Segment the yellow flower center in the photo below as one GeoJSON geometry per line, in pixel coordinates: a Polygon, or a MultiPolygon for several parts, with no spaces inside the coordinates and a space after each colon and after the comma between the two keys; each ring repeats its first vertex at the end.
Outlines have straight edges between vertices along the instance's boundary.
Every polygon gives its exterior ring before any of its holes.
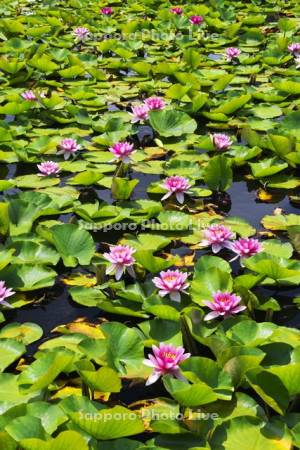
{"type": "Polygon", "coordinates": [[[165,352],[163,353],[164,357],[175,360],[176,356],[175,354],[165,352]]]}
{"type": "Polygon", "coordinates": [[[166,277],[163,279],[166,281],[172,281],[176,280],[176,276],[172,275],[170,275],[166,277]]]}

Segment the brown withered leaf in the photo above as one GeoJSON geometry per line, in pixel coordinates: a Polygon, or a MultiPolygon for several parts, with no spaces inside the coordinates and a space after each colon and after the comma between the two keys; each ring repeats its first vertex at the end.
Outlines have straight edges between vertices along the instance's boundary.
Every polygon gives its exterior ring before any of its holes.
{"type": "Polygon", "coordinates": [[[262,201],[265,202],[271,202],[273,201],[273,197],[271,193],[261,188],[256,192],[256,194],[257,198],[262,201]]]}
{"type": "Polygon", "coordinates": [[[256,193],[257,198],[261,201],[267,203],[277,203],[284,199],[285,194],[281,192],[270,192],[262,188],[260,188],[256,193]]]}
{"type": "Polygon", "coordinates": [[[178,255],[174,255],[169,253],[163,253],[164,258],[169,261],[172,261],[172,265],[176,266],[177,267],[181,267],[190,266],[190,267],[194,266],[194,259],[195,253],[194,253],[190,255],[186,255],[182,256],[178,255]]]}
{"type": "Polygon", "coordinates": [[[192,255],[186,255],[181,258],[179,263],[176,264],[177,267],[183,267],[187,266],[192,267],[194,266],[194,261],[195,253],[190,254],[192,255]]]}
{"type": "Polygon", "coordinates": [[[149,156],[143,161],[151,161],[151,160],[160,158],[164,157],[167,152],[168,151],[163,148],[157,147],[148,147],[144,149],[144,152],[149,156]]]}
{"type": "Polygon", "coordinates": [[[275,233],[274,233],[270,231],[259,231],[257,234],[262,237],[273,238],[271,237],[276,237],[275,233]]]}
{"type": "Polygon", "coordinates": [[[19,360],[17,365],[16,368],[17,371],[22,371],[26,369],[27,366],[28,368],[27,362],[26,364],[26,359],[24,358],[20,358],[20,360],[19,360]]]}
{"type": "Polygon", "coordinates": [[[65,386],[54,394],[55,395],[51,396],[51,399],[62,399],[68,397],[72,395],[82,396],[82,391],[81,387],[65,386]]]}
{"type": "Polygon", "coordinates": [[[91,275],[82,274],[78,273],[80,274],[73,274],[67,277],[61,278],[61,280],[65,285],[72,286],[77,286],[92,287],[96,285],[97,284],[97,280],[95,276],[91,275]]]}
{"type": "Polygon", "coordinates": [[[110,393],[105,393],[97,391],[94,391],[93,396],[95,400],[98,400],[102,402],[106,402],[108,401],[110,397],[110,393]]]}
{"type": "Polygon", "coordinates": [[[262,29],[262,33],[265,35],[266,35],[277,32],[278,30],[278,28],[274,27],[266,27],[262,29]]]}
{"type": "Polygon", "coordinates": [[[85,318],[78,318],[73,322],[63,325],[61,325],[53,329],[52,332],[58,332],[64,334],[69,334],[76,333],[83,334],[90,337],[97,339],[105,339],[105,336],[99,327],[99,325],[87,322],[85,318]]]}

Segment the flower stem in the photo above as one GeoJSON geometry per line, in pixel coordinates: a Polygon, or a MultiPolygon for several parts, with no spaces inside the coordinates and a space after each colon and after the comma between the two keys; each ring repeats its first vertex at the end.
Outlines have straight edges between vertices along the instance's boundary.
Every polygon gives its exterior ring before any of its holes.
{"type": "Polygon", "coordinates": [[[95,268],[95,272],[97,283],[97,285],[100,285],[104,283],[105,281],[105,266],[103,265],[96,265],[95,268]]]}
{"type": "Polygon", "coordinates": [[[113,176],[117,177],[121,177],[125,175],[127,171],[127,164],[126,164],[122,162],[120,162],[116,169],[115,175],[113,176]]]}
{"type": "Polygon", "coordinates": [[[181,332],[182,332],[184,348],[194,356],[198,354],[198,350],[194,339],[190,332],[189,326],[185,316],[181,316],[180,320],[181,324],[181,332]]]}

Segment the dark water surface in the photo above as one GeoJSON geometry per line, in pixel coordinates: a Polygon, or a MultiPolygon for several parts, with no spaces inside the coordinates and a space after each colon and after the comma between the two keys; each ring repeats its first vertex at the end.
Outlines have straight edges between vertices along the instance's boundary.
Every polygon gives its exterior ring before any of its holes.
{"type": "Polygon", "coordinates": [[[299,214],[299,209],[291,204],[287,195],[280,201],[276,201],[276,203],[264,203],[256,199],[256,190],[252,188],[244,181],[233,182],[233,186],[227,191],[231,199],[230,216],[238,216],[243,218],[257,229],[260,230],[263,228],[260,222],[265,215],[272,215],[275,208],[281,208],[287,214],[299,214]]]}
{"type": "MultiPolygon", "coordinates": [[[[71,300],[66,288],[60,280],[61,276],[71,273],[62,274],[60,270],[56,285],[52,288],[40,292],[41,296],[46,293],[45,299],[40,303],[6,312],[7,319],[6,323],[14,321],[22,323],[27,322],[34,322],[41,326],[44,332],[42,339],[27,347],[30,355],[35,351],[40,343],[48,339],[53,329],[59,325],[69,323],[80,317],[84,317],[90,321],[96,323],[103,317],[109,320],[136,324],[137,320],[123,316],[119,316],[101,311],[96,307],[89,307],[81,306],[71,300]]],[[[286,195],[281,201],[274,203],[263,203],[256,199],[257,186],[243,181],[235,181],[225,196],[223,208],[226,214],[243,218],[257,229],[262,230],[261,220],[263,216],[273,213],[275,208],[282,208],[285,213],[299,213],[299,209],[292,205],[286,195]]],[[[282,300],[284,305],[279,314],[275,314],[276,322],[287,326],[298,327],[300,323],[300,314],[292,305],[292,299],[300,294],[300,288],[294,288],[289,290],[285,288],[284,290],[264,289],[263,295],[273,296],[278,300],[282,300]]],[[[132,199],[147,197],[146,190],[150,183],[159,179],[158,175],[137,174],[133,176],[139,178],[140,182],[137,186],[132,199]]],[[[112,203],[111,193],[109,189],[94,189],[95,198],[112,203]]],[[[118,233],[103,233],[103,242],[114,243],[122,236],[118,233]]],[[[171,253],[185,254],[190,250],[184,246],[176,249],[171,253]]],[[[10,163],[7,178],[14,174],[17,169],[10,163]]],[[[67,214],[63,221],[68,222],[71,216],[67,214]]]]}

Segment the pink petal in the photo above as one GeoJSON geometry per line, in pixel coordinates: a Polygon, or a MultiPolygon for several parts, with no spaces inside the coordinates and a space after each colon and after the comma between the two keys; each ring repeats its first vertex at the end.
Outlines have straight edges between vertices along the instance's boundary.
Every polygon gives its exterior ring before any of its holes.
{"type": "Polygon", "coordinates": [[[157,366],[151,361],[146,359],[143,361],[143,364],[153,368],[157,366]]]}
{"type": "Polygon", "coordinates": [[[219,313],[221,312],[213,311],[209,313],[204,317],[204,319],[202,320],[206,321],[211,320],[221,315],[223,315],[219,313]]]}
{"type": "Polygon", "coordinates": [[[148,386],[154,383],[160,378],[161,374],[160,372],[154,371],[149,377],[146,382],[146,386],[148,386]]]}
{"type": "Polygon", "coordinates": [[[123,274],[123,266],[118,265],[116,268],[116,272],[115,277],[118,282],[121,278],[123,274]]]}
{"type": "Polygon", "coordinates": [[[179,203],[182,204],[184,203],[184,194],[182,192],[178,192],[177,194],[176,192],[176,198],[179,203]]]}
{"type": "Polygon", "coordinates": [[[161,201],[165,200],[171,196],[172,195],[172,191],[171,193],[170,191],[166,193],[161,199],[161,201]]]}
{"type": "Polygon", "coordinates": [[[5,306],[9,308],[13,308],[13,306],[6,301],[5,300],[1,300],[0,303],[0,304],[5,306]]]}
{"type": "Polygon", "coordinates": [[[188,380],[185,378],[180,370],[178,370],[172,374],[178,379],[186,383],[188,383],[188,380]]]}
{"type": "Polygon", "coordinates": [[[114,272],[115,272],[116,268],[116,265],[114,264],[109,265],[106,269],[106,274],[108,275],[114,272]]]}
{"type": "Polygon", "coordinates": [[[163,297],[169,294],[169,291],[163,290],[159,290],[159,294],[162,298],[163,297]]]}
{"type": "Polygon", "coordinates": [[[212,244],[212,249],[213,253],[218,253],[222,248],[222,246],[218,244],[212,244]]]}
{"type": "Polygon", "coordinates": [[[243,305],[239,305],[241,306],[238,306],[231,310],[231,313],[237,313],[246,309],[247,309],[247,307],[243,305]]]}

